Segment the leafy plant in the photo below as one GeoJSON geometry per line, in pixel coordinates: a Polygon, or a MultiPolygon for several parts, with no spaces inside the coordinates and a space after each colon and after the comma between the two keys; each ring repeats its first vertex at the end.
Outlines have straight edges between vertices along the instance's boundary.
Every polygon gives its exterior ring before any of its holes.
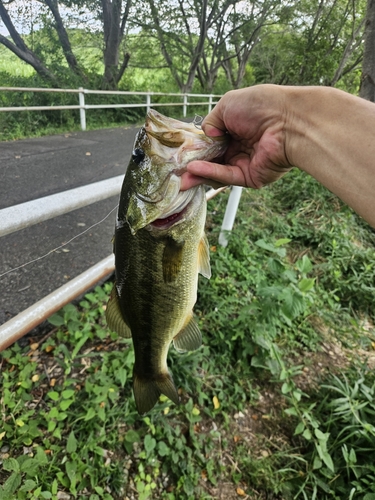
{"type": "Polygon", "coordinates": [[[50,318],[51,332],[43,340],[33,339],[25,349],[16,344],[1,354],[0,497],[13,499],[60,498],[121,499],[134,494],[140,499],[157,498],[173,500],[218,498],[220,489],[229,488],[233,498],[248,495],[250,499],[373,499],[375,473],[371,458],[374,447],[375,378],[363,355],[371,359],[375,342],[371,296],[372,270],[362,265],[372,258],[373,232],[322,188],[302,174],[295,173],[270,189],[244,192],[235,226],[225,249],[216,245],[227,195],[211,200],[208,209],[208,228],[211,251],[212,279],[200,281],[198,301],[195,310],[205,343],[200,350],[180,355],[171,348],[168,362],[180,392],[181,405],[177,407],[164,397],[146,417],[137,415],[131,388],[134,354],[131,343],[106,328],[104,312],[111,284],[96,288],[77,304],[69,304],[50,318]],[[345,291],[346,281],[336,273],[355,246],[358,256],[350,261],[350,295],[345,291]]]}

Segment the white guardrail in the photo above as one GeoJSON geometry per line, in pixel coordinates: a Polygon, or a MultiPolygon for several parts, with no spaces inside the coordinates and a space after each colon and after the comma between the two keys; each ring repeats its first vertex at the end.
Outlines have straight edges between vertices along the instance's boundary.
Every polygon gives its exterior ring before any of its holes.
{"type": "MultiPolygon", "coordinates": [[[[55,92],[76,93],[79,97],[79,105],[53,106],[6,107],[0,107],[0,112],[75,109],[80,109],[81,130],[86,130],[86,109],[110,108],[143,107],[148,110],[160,106],[182,106],[184,118],[187,114],[188,105],[208,105],[208,113],[216,103],[215,99],[222,96],[203,94],[188,94],[143,92],[101,91],[82,89],[51,89],[7,87],[0,87],[0,91],[37,92],[55,92]],[[85,104],[85,94],[141,95],[145,97],[145,103],[92,105],[85,104]],[[152,96],[176,96],[180,97],[180,102],[162,103],[152,103],[152,96]],[[188,102],[191,97],[203,97],[208,99],[203,102],[188,102]]],[[[116,177],[34,200],[0,210],[0,237],[30,226],[102,200],[120,194],[123,176],[116,177]]],[[[55,312],[95,285],[99,281],[109,276],[114,270],[114,257],[110,255],[81,274],[17,315],[0,327],[0,352],[6,348],[45,320],[55,312]]],[[[227,246],[226,232],[232,229],[241,193],[242,188],[233,187],[230,194],[219,240],[220,245],[227,246]]],[[[220,190],[212,190],[207,193],[208,199],[216,195],[220,190]]]]}
{"type": "Polygon", "coordinates": [[[146,92],[116,91],[92,90],[81,88],[77,89],[32,88],[12,87],[0,87],[0,92],[6,91],[27,92],[41,92],[78,94],[78,99],[79,103],[76,105],[40,106],[12,107],[0,107],[0,112],[34,111],[61,110],[76,109],[80,111],[81,130],[86,130],[86,111],[92,109],[140,108],[146,108],[147,112],[152,108],[168,106],[183,106],[183,117],[187,117],[187,112],[188,106],[208,106],[208,112],[210,112],[213,106],[222,95],[208,94],[176,93],[146,92]],[[141,96],[145,98],[145,103],[87,104],[86,103],[85,96],[90,94],[112,96],[110,95],[131,96],[141,96]],[[180,102],[153,102],[152,98],[157,96],[164,97],[178,97],[180,102]],[[197,98],[205,98],[204,102],[199,102],[190,100],[197,98]]]}

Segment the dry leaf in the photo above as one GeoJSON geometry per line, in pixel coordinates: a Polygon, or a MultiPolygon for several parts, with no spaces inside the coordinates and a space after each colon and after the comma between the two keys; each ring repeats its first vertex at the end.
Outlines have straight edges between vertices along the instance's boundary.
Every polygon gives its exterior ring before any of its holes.
{"type": "Polygon", "coordinates": [[[242,488],[238,487],[237,487],[236,491],[239,496],[245,496],[246,494],[244,490],[242,488]]]}
{"type": "Polygon", "coordinates": [[[30,345],[30,349],[33,351],[35,351],[37,348],[38,350],[39,344],[37,343],[33,343],[30,345]]]}

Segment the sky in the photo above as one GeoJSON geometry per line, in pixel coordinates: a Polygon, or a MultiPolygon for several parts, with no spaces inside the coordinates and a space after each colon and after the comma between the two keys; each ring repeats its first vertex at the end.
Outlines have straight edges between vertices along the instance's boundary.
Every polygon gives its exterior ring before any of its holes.
{"type": "MultiPolygon", "coordinates": [[[[36,0],[16,0],[7,6],[6,6],[14,25],[19,33],[24,34],[30,33],[32,26],[32,20],[37,17],[42,10],[41,4],[36,0]]],[[[0,18],[0,35],[9,36],[9,32],[0,18]]],[[[60,7],[60,13],[62,17],[73,11],[72,10],[60,7]]],[[[80,19],[83,21],[87,20],[81,16],[80,19]]],[[[34,30],[38,28],[38,26],[34,24],[34,30]]]]}
{"type": "MultiPolygon", "coordinates": [[[[41,6],[39,2],[35,0],[15,0],[14,2],[6,6],[13,23],[18,31],[22,34],[28,34],[31,30],[31,21],[41,10],[41,6]]],[[[0,33],[5,36],[9,36],[9,33],[4,24],[0,18],[0,33]]]]}

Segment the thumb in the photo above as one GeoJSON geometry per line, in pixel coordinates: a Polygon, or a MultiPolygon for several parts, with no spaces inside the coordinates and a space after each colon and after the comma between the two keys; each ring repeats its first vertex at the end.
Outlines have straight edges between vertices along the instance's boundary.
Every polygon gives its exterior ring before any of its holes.
{"type": "Polygon", "coordinates": [[[202,128],[205,134],[210,137],[216,137],[221,136],[226,134],[227,130],[220,111],[220,101],[216,106],[204,119],[202,124],[202,128]]]}

